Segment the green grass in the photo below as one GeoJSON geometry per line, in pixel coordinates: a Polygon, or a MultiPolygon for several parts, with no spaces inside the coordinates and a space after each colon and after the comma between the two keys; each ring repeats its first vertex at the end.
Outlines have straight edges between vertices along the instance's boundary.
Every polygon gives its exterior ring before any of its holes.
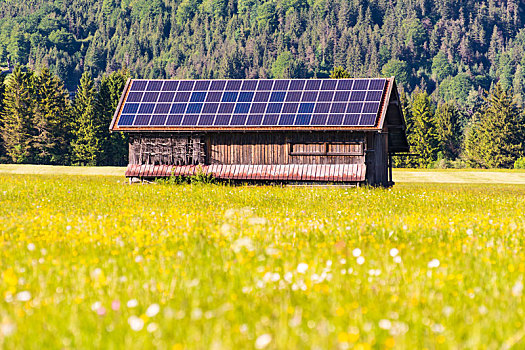
{"type": "MultiPolygon", "coordinates": [[[[492,183],[525,184],[525,170],[489,169],[491,170],[471,169],[394,169],[393,174],[394,182],[399,183],[425,182],[432,183],[492,183]]],[[[125,167],[79,167],[57,166],[35,165],[4,165],[0,164],[0,174],[34,174],[57,175],[87,175],[110,176],[123,176],[125,172],[125,167]]]]}
{"type": "Polygon", "coordinates": [[[390,189],[305,188],[204,186],[126,185],[122,177],[25,175],[0,175],[0,348],[7,349],[183,349],[309,349],[383,348],[414,349],[489,349],[525,347],[523,280],[525,268],[524,236],[525,185],[436,184],[399,184],[390,189]]]}

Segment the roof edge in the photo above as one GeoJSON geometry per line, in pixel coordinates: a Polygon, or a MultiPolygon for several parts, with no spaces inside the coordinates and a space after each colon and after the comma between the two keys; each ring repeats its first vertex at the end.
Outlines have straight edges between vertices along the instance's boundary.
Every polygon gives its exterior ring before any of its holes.
{"type": "Polygon", "coordinates": [[[393,77],[387,78],[388,83],[389,82],[386,93],[384,97],[383,107],[382,109],[382,113],[379,119],[379,123],[378,128],[381,130],[383,130],[387,112],[389,107],[391,95],[393,90],[393,86],[395,85],[395,77],[391,76],[393,77]]]}
{"type": "Polygon", "coordinates": [[[120,98],[116,109],[110,125],[109,128],[110,132],[115,131],[117,131],[114,127],[120,114],[120,112],[123,106],[124,101],[128,93],[131,83],[132,79],[128,78],[120,98]]]}

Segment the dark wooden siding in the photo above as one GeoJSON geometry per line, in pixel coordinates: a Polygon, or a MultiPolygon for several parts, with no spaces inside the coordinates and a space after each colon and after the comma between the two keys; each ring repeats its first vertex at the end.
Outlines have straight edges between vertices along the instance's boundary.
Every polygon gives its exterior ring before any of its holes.
{"type": "Polygon", "coordinates": [[[205,143],[207,147],[207,164],[363,164],[365,160],[364,151],[366,145],[363,133],[326,132],[291,133],[279,132],[261,133],[217,133],[205,135],[205,143]]]}

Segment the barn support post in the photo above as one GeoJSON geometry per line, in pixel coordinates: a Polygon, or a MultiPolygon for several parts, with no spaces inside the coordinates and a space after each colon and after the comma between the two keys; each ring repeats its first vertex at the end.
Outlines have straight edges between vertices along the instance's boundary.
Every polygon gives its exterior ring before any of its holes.
{"type": "Polygon", "coordinates": [[[394,182],[392,175],[392,153],[389,152],[388,155],[388,185],[391,186],[395,183],[394,182]]]}

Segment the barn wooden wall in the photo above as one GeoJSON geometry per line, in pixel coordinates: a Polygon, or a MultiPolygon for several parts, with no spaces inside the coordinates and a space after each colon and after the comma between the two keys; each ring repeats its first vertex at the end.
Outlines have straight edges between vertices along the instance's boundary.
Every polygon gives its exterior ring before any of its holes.
{"type": "Polygon", "coordinates": [[[259,165],[296,164],[366,164],[368,183],[374,185],[389,185],[388,160],[388,134],[372,132],[230,132],[218,133],[138,133],[130,137],[129,152],[129,164],[166,165],[218,164],[255,164],[259,165]]]}
{"type": "Polygon", "coordinates": [[[206,134],[205,141],[207,152],[207,163],[212,164],[363,164],[365,160],[364,153],[365,141],[364,134],[350,133],[324,132],[290,133],[278,132],[266,133],[226,133],[206,134]],[[327,150],[329,154],[324,154],[327,150]],[[356,155],[347,155],[351,153],[356,155]]]}
{"type": "Polygon", "coordinates": [[[129,145],[129,164],[150,164],[159,165],[163,164],[172,165],[190,165],[203,164],[205,160],[205,150],[203,141],[200,135],[186,135],[154,134],[138,134],[130,136],[129,145]]]}

